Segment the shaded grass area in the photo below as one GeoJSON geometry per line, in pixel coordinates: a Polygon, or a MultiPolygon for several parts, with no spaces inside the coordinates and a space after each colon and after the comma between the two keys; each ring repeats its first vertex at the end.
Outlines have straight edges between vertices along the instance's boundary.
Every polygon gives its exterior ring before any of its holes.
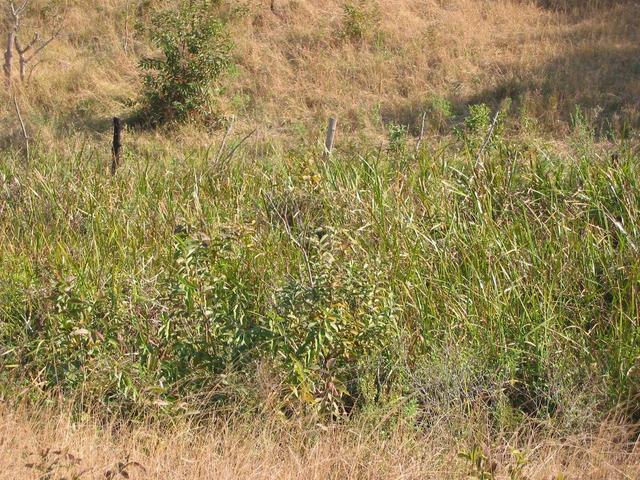
{"type": "Polygon", "coordinates": [[[88,149],[74,158],[56,158],[38,152],[28,169],[7,154],[2,163],[0,217],[0,372],[3,397],[41,399],[56,391],[77,403],[135,416],[152,412],[222,412],[229,408],[256,411],[267,406],[288,416],[307,410],[336,417],[401,403],[413,424],[427,426],[446,413],[464,417],[481,404],[496,428],[513,428],[528,417],[571,431],[596,425],[614,408],[629,422],[637,419],[639,339],[638,326],[638,146],[628,141],[607,147],[594,145],[590,127],[579,124],[563,152],[529,138],[508,139],[500,122],[483,154],[477,157],[489,126],[480,109],[455,136],[415,150],[399,135],[390,151],[346,152],[325,160],[311,148],[274,158],[241,154],[223,164],[204,151],[177,158],[129,157],[115,179],[106,175],[100,157],[88,149]]]}
{"type": "Polygon", "coordinates": [[[551,56],[534,67],[524,68],[512,59],[495,66],[496,72],[509,72],[498,84],[469,96],[464,100],[468,104],[487,102],[496,104],[507,99],[512,100],[516,112],[523,110],[536,117],[545,127],[558,128],[563,120],[568,121],[574,113],[575,105],[579,105],[589,112],[600,133],[605,134],[613,130],[620,132],[638,126],[638,116],[635,107],[640,97],[640,83],[637,76],[640,71],[640,52],[635,24],[624,13],[634,2],[605,2],[597,7],[574,12],[575,23],[571,27],[557,31],[551,36],[557,44],[563,45],[563,51],[551,56]]]}

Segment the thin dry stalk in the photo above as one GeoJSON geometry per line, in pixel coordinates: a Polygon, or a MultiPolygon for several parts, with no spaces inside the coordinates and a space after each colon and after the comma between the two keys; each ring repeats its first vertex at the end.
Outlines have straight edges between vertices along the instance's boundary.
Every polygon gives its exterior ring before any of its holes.
{"type": "Polygon", "coordinates": [[[30,141],[29,137],[23,117],[18,103],[17,96],[15,92],[12,94],[15,111],[21,128],[21,131],[25,145],[26,159],[28,163],[30,159],[30,141]]]}

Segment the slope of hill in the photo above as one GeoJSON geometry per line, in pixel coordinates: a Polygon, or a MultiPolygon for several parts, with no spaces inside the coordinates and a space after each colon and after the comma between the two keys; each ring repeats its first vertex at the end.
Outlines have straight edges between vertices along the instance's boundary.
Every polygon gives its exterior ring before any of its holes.
{"type": "MultiPolygon", "coordinates": [[[[422,114],[426,111],[430,131],[444,130],[469,104],[484,102],[496,106],[510,98],[511,115],[527,114],[544,133],[562,134],[577,104],[599,125],[620,130],[626,123],[638,125],[640,97],[640,27],[637,21],[638,4],[634,1],[610,2],[579,2],[580,7],[566,7],[566,2],[537,2],[520,0],[393,0],[354,3],[350,14],[345,8],[346,2],[335,0],[274,0],[252,1],[226,3],[221,14],[230,19],[237,70],[227,78],[220,106],[222,116],[235,115],[246,130],[256,128],[265,139],[315,139],[329,114],[340,117],[341,131],[351,137],[378,138],[390,124],[408,125],[415,134],[420,128],[422,114]]],[[[140,89],[139,59],[150,52],[147,40],[137,32],[154,10],[171,7],[166,2],[118,0],[100,3],[70,0],[62,11],[64,29],[44,54],[20,96],[29,128],[45,145],[69,135],[80,137],[108,132],[110,116],[129,113],[140,89]]],[[[4,141],[19,133],[12,102],[6,101],[0,111],[4,141]]],[[[47,31],[46,23],[37,13],[47,0],[36,0],[26,31],[47,31]]],[[[177,137],[192,143],[210,139],[211,134],[192,124],[177,137]]]]}

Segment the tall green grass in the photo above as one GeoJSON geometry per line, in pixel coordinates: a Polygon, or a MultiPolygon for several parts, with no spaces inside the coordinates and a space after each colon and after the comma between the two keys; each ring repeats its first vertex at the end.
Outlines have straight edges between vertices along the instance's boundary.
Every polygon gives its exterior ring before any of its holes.
{"type": "Polygon", "coordinates": [[[250,410],[267,405],[285,412],[313,409],[336,416],[402,402],[415,424],[427,424],[439,414],[467,413],[481,403],[497,425],[509,427],[529,416],[571,428],[595,421],[616,408],[635,419],[639,381],[640,335],[638,324],[640,189],[639,155],[628,142],[596,147],[588,129],[579,128],[563,150],[523,137],[508,138],[500,126],[482,155],[477,156],[488,128],[487,120],[469,122],[454,136],[420,148],[344,152],[326,160],[313,148],[277,158],[254,156],[248,150],[219,165],[201,151],[181,158],[154,158],[131,154],[114,179],[104,173],[106,161],[90,149],[70,159],[37,152],[28,168],[7,153],[0,164],[0,387],[3,397],[45,398],[55,391],[80,403],[131,413],[154,410],[211,411],[241,405],[250,410]]]}

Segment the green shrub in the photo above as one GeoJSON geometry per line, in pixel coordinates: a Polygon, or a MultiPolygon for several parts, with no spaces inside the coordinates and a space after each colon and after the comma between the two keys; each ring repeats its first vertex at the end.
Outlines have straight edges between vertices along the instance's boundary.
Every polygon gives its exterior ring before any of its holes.
{"type": "Polygon", "coordinates": [[[215,7],[220,0],[203,0],[184,3],[177,9],[160,12],[152,18],[149,33],[151,40],[161,53],[160,57],[142,59],[140,66],[143,73],[144,95],[143,99],[144,115],[151,125],[171,121],[182,121],[194,115],[207,116],[211,114],[211,107],[215,94],[216,83],[224,73],[228,71],[232,65],[231,53],[233,45],[229,37],[224,23],[215,16],[215,7]]]}
{"type": "Polygon", "coordinates": [[[397,153],[405,153],[407,145],[408,127],[403,125],[393,123],[388,126],[388,136],[389,148],[390,152],[397,153]]]}
{"type": "Polygon", "coordinates": [[[357,4],[349,2],[344,5],[344,15],[342,27],[341,36],[350,40],[360,42],[373,38],[378,30],[378,26],[380,19],[378,10],[374,7],[368,6],[364,0],[360,0],[357,4]]]}
{"type": "Polygon", "coordinates": [[[433,95],[427,103],[426,110],[428,116],[429,122],[434,129],[440,132],[444,132],[447,125],[453,116],[453,106],[446,98],[433,95]]]}
{"type": "Polygon", "coordinates": [[[491,121],[491,110],[486,104],[470,105],[468,117],[465,120],[465,126],[468,132],[472,134],[483,133],[489,128],[491,121]]]}
{"type": "MultiPolygon", "coordinates": [[[[199,239],[189,236],[178,235],[174,242],[173,260],[162,281],[162,293],[160,301],[164,308],[160,318],[161,325],[155,342],[145,342],[152,345],[165,343],[173,354],[159,363],[163,380],[174,382],[188,375],[200,378],[195,383],[224,371],[226,366],[236,362],[248,348],[252,348],[251,341],[253,319],[250,313],[258,310],[255,304],[256,292],[242,277],[239,262],[242,257],[231,243],[222,239],[199,239]]],[[[161,350],[151,349],[148,356],[155,363],[163,356],[161,350]]]]}
{"type": "Polygon", "coordinates": [[[388,353],[398,333],[397,316],[399,312],[388,284],[383,279],[382,270],[374,265],[365,265],[339,258],[339,239],[328,233],[321,239],[312,241],[310,248],[309,270],[312,283],[305,280],[292,279],[274,293],[274,308],[264,329],[269,332],[269,349],[284,375],[291,394],[306,404],[337,415],[341,413],[346,401],[353,403],[359,377],[359,364],[370,364],[384,349],[388,353]]]}
{"type": "Polygon", "coordinates": [[[480,151],[486,141],[486,148],[500,146],[503,142],[502,133],[504,126],[502,120],[503,114],[499,113],[497,118],[495,119],[496,123],[492,125],[494,119],[491,108],[485,104],[470,105],[468,114],[464,121],[464,128],[456,128],[455,131],[458,139],[462,141],[469,153],[476,154],[480,151]]]}

